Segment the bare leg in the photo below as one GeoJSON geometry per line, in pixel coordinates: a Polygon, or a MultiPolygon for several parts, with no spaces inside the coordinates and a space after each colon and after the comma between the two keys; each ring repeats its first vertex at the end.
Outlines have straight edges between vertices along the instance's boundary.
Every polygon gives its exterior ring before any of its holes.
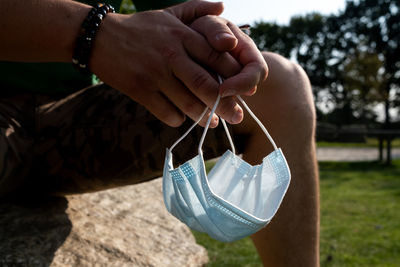
{"type": "MultiPolygon", "coordinates": [[[[306,75],[300,67],[275,54],[269,53],[263,53],[270,69],[269,76],[266,82],[258,89],[256,96],[245,99],[249,106],[266,126],[277,144],[281,148],[287,159],[292,175],[291,185],[280,208],[271,223],[264,229],[252,236],[253,241],[265,266],[319,266],[319,195],[318,172],[315,153],[314,135],[315,125],[315,115],[310,84],[306,75]]],[[[272,150],[265,136],[250,117],[246,116],[244,122],[234,129],[240,134],[247,134],[249,138],[244,153],[244,157],[250,164],[260,163],[261,159],[272,150]]]]}

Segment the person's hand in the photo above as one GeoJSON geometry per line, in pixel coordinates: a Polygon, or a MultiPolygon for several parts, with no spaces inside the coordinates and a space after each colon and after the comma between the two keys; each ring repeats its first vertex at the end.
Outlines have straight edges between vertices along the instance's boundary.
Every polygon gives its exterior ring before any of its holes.
{"type": "MultiPolygon", "coordinates": [[[[246,63],[237,53],[245,48],[237,48],[237,39],[233,36],[223,36],[220,42],[223,48],[220,53],[212,47],[204,36],[189,27],[192,22],[205,15],[219,15],[223,9],[222,4],[195,0],[163,10],[142,12],[131,15],[113,14],[108,14],[102,23],[93,48],[90,68],[101,80],[124,93],[145,107],[159,119],[171,126],[179,126],[184,120],[185,114],[194,120],[198,119],[206,106],[211,107],[215,102],[220,86],[209,71],[216,72],[225,77],[235,78],[235,74],[243,72],[241,64],[236,61],[235,57],[246,63]],[[224,53],[223,50],[232,51],[233,58],[229,53],[224,53]]],[[[235,101],[233,97],[225,97],[221,102],[216,113],[229,122],[234,124],[240,122],[243,117],[243,111],[235,101]]],[[[215,114],[210,127],[215,127],[218,123],[218,118],[215,114]]],[[[207,117],[199,124],[204,125],[207,117]]],[[[234,81],[227,84],[235,85],[234,81]]]]}
{"type": "Polygon", "coordinates": [[[220,87],[220,92],[223,97],[238,95],[252,95],[257,91],[257,86],[266,79],[268,72],[268,67],[262,55],[250,37],[240,30],[236,25],[221,17],[213,15],[207,15],[199,18],[191,24],[191,28],[205,36],[213,48],[219,51],[224,51],[228,52],[241,64],[242,68],[239,74],[226,77],[227,78],[220,87]],[[215,38],[218,36],[235,36],[237,40],[236,45],[230,49],[226,45],[226,41],[222,40],[222,38],[215,38]]]}

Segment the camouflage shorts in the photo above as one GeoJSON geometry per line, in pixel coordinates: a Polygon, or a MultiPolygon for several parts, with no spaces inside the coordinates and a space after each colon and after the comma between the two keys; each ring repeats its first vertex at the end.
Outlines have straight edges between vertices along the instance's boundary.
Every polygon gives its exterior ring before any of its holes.
{"type": "MultiPolygon", "coordinates": [[[[137,183],[161,176],[166,148],[179,138],[192,123],[189,119],[184,125],[178,128],[169,127],[159,121],[143,107],[117,91],[103,84],[84,89],[73,94],[59,99],[46,95],[22,94],[0,98],[0,196],[19,190],[25,190],[37,192],[41,191],[53,193],[77,193],[94,191],[124,185],[137,183]]],[[[222,154],[229,146],[223,127],[209,130],[203,149],[206,158],[216,157],[222,154]]],[[[177,164],[195,156],[203,128],[198,126],[173,152],[177,164]]]]}

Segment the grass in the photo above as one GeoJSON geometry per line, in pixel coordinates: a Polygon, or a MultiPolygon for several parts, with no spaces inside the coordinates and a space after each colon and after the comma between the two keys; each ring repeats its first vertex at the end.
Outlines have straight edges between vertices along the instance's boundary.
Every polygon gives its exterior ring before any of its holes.
{"type": "Polygon", "coordinates": [[[196,232],[193,232],[196,239],[197,243],[203,246],[207,249],[209,258],[209,262],[206,267],[231,267],[235,266],[246,267],[252,267],[256,266],[261,267],[262,265],[256,250],[251,241],[249,237],[235,242],[229,243],[225,243],[213,240],[205,234],[196,232]]]}
{"type": "MultiPolygon", "coordinates": [[[[317,142],[317,146],[320,147],[345,147],[368,148],[378,148],[379,144],[379,143],[378,139],[374,138],[367,138],[365,143],[346,143],[326,142],[317,142]]],[[[399,138],[392,140],[392,147],[400,147],[400,138],[399,138]]],[[[384,142],[384,147],[386,147],[386,142],[384,142]]]]}
{"type": "Polygon", "coordinates": [[[400,260],[400,161],[395,161],[393,166],[385,167],[377,163],[320,163],[321,174],[321,266],[399,266],[400,260]]]}
{"type": "MultiPolygon", "coordinates": [[[[400,160],[393,161],[393,166],[386,166],[373,162],[359,162],[355,163],[341,162],[320,162],[321,217],[321,251],[320,255],[322,267],[350,266],[400,266],[400,160]]],[[[262,266],[250,239],[248,238],[229,244],[218,242],[201,233],[194,233],[196,240],[208,250],[210,261],[209,266],[262,266]]]]}

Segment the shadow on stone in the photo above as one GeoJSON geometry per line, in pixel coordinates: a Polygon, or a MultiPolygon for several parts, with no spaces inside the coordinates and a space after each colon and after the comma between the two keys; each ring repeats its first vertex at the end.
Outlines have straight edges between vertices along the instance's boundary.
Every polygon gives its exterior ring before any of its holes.
{"type": "Polygon", "coordinates": [[[72,224],[66,212],[68,205],[67,199],[62,197],[47,197],[49,198],[35,199],[32,198],[28,199],[24,198],[16,200],[8,199],[0,200],[0,266],[50,266],[57,250],[64,242],[70,233],[72,228],[72,224]]]}
{"type": "Polygon", "coordinates": [[[92,193],[66,196],[65,198],[50,198],[36,201],[34,197],[22,199],[18,201],[0,201],[0,266],[49,266],[53,267],[76,266],[172,266],[204,266],[208,261],[207,251],[202,247],[198,245],[189,229],[166,211],[162,197],[162,182],[160,178],[149,182],[92,193]]]}

